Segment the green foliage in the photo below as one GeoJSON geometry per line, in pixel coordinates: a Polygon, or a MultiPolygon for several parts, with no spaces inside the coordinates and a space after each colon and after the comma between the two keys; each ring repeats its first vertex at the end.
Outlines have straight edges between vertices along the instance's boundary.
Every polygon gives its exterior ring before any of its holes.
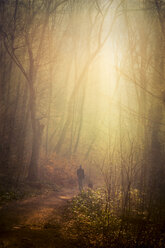
{"type": "Polygon", "coordinates": [[[113,233],[113,235],[118,236],[118,232],[121,220],[115,216],[113,209],[108,207],[110,207],[109,202],[107,205],[106,197],[106,193],[101,190],[96,191],[88,190],[87,192],[83,192],[78,196],[74,198],[70,206],[70,214],[66,229],[67,235],[69,234],[71,239],[78,240],[79,246],[92,247],[102,247],[106,241],[107,232],[110,232],[110,229],[113,233]]]}
{"type": "MultiPolygon", "coordinates": [[[[124,216],[121,208],[120,211],[116,211],[115,206],[116,206],[116,202],[121,200],[116,198],[114,201],[108,197],[106,192],[101,190],[96,191],[88,190],[87,192],[83,192],[73,199],[67,210],[67,217],[66,222],[63,228],[63,232],[67,239],[71,240],[72,244],[72,247],[84,247],[103,248],[110,247],[114,248],[123,247],[129,248],[136,247],[156,247],[163,248],[163,241],[165,240],[165,236],[162,232],[161,227],[156,224],[146,220],[143,215],[138,214],[138,210],[133,207],[132,212],[128,213],[125,210],[124,216]]],[[[135,202],[139,203],[139,196],[137,192],[132,192],[132,199],[135,205],[135,202]]],[[[120,199],[120,193],[119,196],[120,199]]]]}
{"type": "Polygon", "coordinates": [[[20,183],[17,187],[13,187],[11,184],[10,187],[2,187],[0,184],[0,204],[3,204],[10,201],[24,199],[30,197],[32,197],[49,192],[50,191],[58,191],[59,187],[58,187],[54,184],[49,183],[33,182],[28,182],[24,183],[20,183]]]}
{"type": "Polygon", "coordinates": [[[1,203],[8,202],[8,201],[20,199],[22,196],[20,193],[20,192],[9,191],[9,192],[0,193],[0,201],[1,203]]]}

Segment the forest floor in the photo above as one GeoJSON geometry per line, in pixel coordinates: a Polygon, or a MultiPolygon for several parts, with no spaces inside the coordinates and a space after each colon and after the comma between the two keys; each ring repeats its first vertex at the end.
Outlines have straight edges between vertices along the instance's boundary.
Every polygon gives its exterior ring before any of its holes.
{"type": "Polygon", "coordinates": [[[61,230],[63,223],[63,216],[65,209],[65,207],[72,198],[78,194],[78,191],[75,186],[74,188],[63,188],[57,192],[58,191],[48,191],[41,195],[25,198],[27,199],[13,201],[5,204],[0,207],[0,248],[12,248],[16,247],[23,248],[53,248],[70,247],[67,240],[64,240],[61,230]]]}

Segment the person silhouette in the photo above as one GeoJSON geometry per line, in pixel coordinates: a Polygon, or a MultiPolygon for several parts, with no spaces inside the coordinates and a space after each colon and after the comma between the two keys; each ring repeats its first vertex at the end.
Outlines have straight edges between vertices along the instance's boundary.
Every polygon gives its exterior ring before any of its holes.
{"type": "Polygon", "coordinates": [[[85,176],[84,173],[84,168],[83,170],[81,164],[78,170],[77,168],[77,174],[79,187],[80,193],[83,189],[83,181],[85,176]]]}

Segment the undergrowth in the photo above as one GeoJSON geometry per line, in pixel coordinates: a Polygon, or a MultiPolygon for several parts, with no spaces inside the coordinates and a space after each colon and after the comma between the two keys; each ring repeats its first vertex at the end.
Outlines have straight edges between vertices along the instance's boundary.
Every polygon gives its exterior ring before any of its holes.
{"type": "Polygon", "coordinates": [[[68,215],[65,215],[65,223],[63,226],[63,233],[66,239],[70,240],[71,247],[110,248],[132,248],[136,247],[143,248],[164,248],[165,238],[164,227],[162,223],[155,223],[151,220],[146,219],[143,215],[138,215],[138,212],[126,213],[123,216],[122,211],[116,211],[114,205],[117,200],[116,198],[113,205],[113,200],[107,199],[107,195],[105,191],[99,190],[98,191],[88,190],[87,192],[83,192],[73,199],[65,211],[68,215]]]}

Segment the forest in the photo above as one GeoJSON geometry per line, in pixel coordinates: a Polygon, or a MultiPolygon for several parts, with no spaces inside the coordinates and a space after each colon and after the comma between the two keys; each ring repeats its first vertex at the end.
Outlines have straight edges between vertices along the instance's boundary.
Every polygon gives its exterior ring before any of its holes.
{"type": "Polygon", "coordinates": [[[0,147],[0,248],[60,247],[101,248],[165,248],[165,0],[0,0],[0,147]],[[77,170],[81,164],[84,171],[83,190],[78,190],[77,170]],[[29,217],[25,220],[27,213],[29,217]]]}

